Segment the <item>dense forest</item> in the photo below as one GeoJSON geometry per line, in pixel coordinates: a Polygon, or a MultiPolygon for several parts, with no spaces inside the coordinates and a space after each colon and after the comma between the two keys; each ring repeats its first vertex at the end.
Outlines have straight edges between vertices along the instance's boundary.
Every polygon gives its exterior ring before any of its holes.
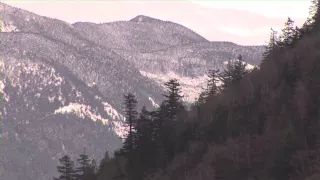
{"type": "Polygon", "coordinates": [[[145,108],[138,112],[136,107],[137,101],[133,94],[124,95],[124,110],[128,132],[122,148],[115,152],[113,156],[106,154],[99,164],[89,158],[84,151],[77,160],[77,166],[67,155],[61,158],[58,168],[60,175],[56,180],[168,180],[213,180],[217,179],[228,180],[281,180],[320,179],[320,77],[320,42],[320,17],[319,2],[314,0],[309,17],[302,27],[295,26],[293,20],[288,19],[279,37],[274,30],[271,34],[270,41],[263,56],[263,60],[260,67],[249,71],[245,67],[246,65],[240,54],[238,61],[229,62],[224,71],[213,70],[209,71],[209,80],[198,100],[189,109],[183,104],[178,81],[173,79],[166,83],[167,93],[163,95],[165,99],[158,109],[150,111],[145,108]],[[223,82],[221,86],[216,86],[218,80],[223,82]]]}

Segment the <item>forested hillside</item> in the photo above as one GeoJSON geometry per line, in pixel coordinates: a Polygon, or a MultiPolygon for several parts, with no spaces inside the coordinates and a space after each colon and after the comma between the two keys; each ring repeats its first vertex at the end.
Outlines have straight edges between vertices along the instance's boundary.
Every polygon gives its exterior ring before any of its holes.
{"type": "Polygon", "coordinates": [[[213,180],[217,179],[230,180],[246,180],[250,179],[261,180],[320,180],[320,121],[320,18],[319,1],[314,1],[310,17],[302,27],[296,27],[289,17],[279,37],[271,33],[270,41],[263,56],[263,60],[259,68],[248,71],[241,56],[235,61],[229,63],[226,69],[220,72],[216,70],[210,71],[207,86],[197,101],[190,109],[186,109],[181,99],[178,80],[173,79],[166,83],[167,91],[164,95],[164,101],[156,111],[148,111],[145,107],[138,113],[136,109],[137,101],[132,93],[124,96],[125,113],[128,132],[122,148],[117,151],[112,157],[106,153],[105,157],[98,166],[95,162],[91,163],[85,152],[78,161],[76,171],[72,161],[67,155],[62,159],[58,169],[62,176],[56,179],[69,180],[74,178],[96,180],[116,179],[127,180],[213,180]],[[217,87],[216,80],[221,80],[224,84],[217,87]]]}
{"type": "Polygon", "coordinates": [[[44,16],[0,2],[0,53],[3,77],[0,82],[0,91],[3,95],[2,107],[0,110],[3,120],[0,127],[1,131],[0,170],[2,180],[47,180],[57,175],[56,167],[61,157],[67,154],[73,159],[86,148],[86,152],[93,158],[100,160],[104,155],[106,150],[111,154],[122,146],[125,130],[123,126],[124,122],[124,116],[122,109],[123,94],[133,93],[137,101],[137,111],[141,110],[144,104],[149,111],[159,106],[164,99],[165,88],[163,84],[172,78],[177,78],[180,84],[183,101],[189,104],[194,103],[201,90],[201,86],[205,84],[207,78],[206,73],[209,69],[224,68],[226,60],[235,59],[240,53],[250,67],[259,65],[263,46],[244,46],[229,42],[210,42],[192,30],[177,23],[140,15],[130,20],[100,23],[78,22],[73,24],[57,19],[44,16]]]}

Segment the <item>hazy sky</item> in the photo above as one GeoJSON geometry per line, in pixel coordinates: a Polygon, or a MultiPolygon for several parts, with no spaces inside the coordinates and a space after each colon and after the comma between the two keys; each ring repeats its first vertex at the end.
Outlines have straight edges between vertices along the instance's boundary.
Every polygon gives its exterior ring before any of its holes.
{"type": "Polygon", "coordinates": [[[109,1],[105,0],[85,1],[81,0],[75,1],[65,1],[43,0],[39,1],[15,0],[4,0],[3,2],[13,6],[28,10],[37,14],[63,20],[71,23],[79,21],[88,21],[97,23],[124,20],[128,20],[138,15],[146,15],[152,17],[179,23],[193,30],[209,40],[214,41],[231,41],[240,44],[260,45],[265,43],[269,38],[270,30],[271,27],[278,30],[282,28],[288,16],[292,18],[298,26],[302,25],[308,16],[310,1],[308,0],[281,1],[271,0],[267,1],[259,0],[246,0],[248,1],[234,0],[190,1],[186,0],[174,1],[156,0],[150,1],[145,0],[141,1],[132,1],[128,0],[119,2],[119,0],[109,1]]]}

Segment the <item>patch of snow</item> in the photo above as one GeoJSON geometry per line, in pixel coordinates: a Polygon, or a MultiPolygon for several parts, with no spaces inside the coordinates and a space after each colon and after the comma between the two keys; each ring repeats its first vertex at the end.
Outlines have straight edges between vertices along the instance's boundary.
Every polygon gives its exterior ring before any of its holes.
{"type": "Polygon", "coordinates": [[[62,107],[56,110],[55,110],[54,114],[59,114],[57,113],[63,114],[72,113],[82,118],[89,117],[94,121],[100,120],[103,124],[108,124],[108,122],[109,120],[104,118],[97,114],[92,112],[90,106],[84,104],[74,103],[70,103],[69,105],[65,106],[62,107]]]}
{"type": "Polygon", "coordinates": [[[112,117],[113,120],[111,120],[104,118],[99,114],[95,113],[90,106],[83,104],[75,103],[71,103],[56,110],[55,110],[54,114],[58,114],[58,113],[62,114],[66,114],[71,113],[76,115],[81,118],[83,118],[88,117],[94,121],[100,120],[104,125],[110,125],[114,127],[114,132],[120,137],[125,137],[127,131],[125,127],[123,126],[125,118],[119,113],[110,105],[106,102],[102,102],[105,108],[104,109],[108,115],[112,117]]]}
{"type": "Polygon", "coordinates": [[[82,93],[78,91],[76,91],[76,97],[81,97],[82,95],[82,93]]]}
{"type": "Polygon", "coordinates": [[[0,94],[1,94],[3,99],[5,100],[3,101],[9,102],[9,98],[4,91],[5,87],[5,85],[3,81],[0,81],[0,94]]]}
{"type": "Polygon", "coordinates": [[[94,82],[90,83],[89,82],[88,86],[91,87],[95,86],[97,84],[94,82]]]}
{"type": "MultiPolygon", "coordinates": [[[[251,70],[255,68],[259,68],[256,66],[252,65],[248,63],[247,62],[246,68],[247,70],[251,70]]],[[[224,61],[223,63],[224,65],[228,65],[229,61],[224,61]]],[[[240,60],[229,60],[232,62],[238,61],[240,60]]],[[[244,61],[243,65],[245,63],[244,61]]]]}
{"type": "Polygon", "coordinates": [[[49,102],[52,103],[54,102],[55,96],[51,96],[53,97],[48,97],[49,102]]]}
{"type": "Polygon", "coordinates": [[[183,100],[190,103],[195,101],[198,97],[199,95],[202,91],[203,87],[205,87],[208,77],[207,75],[195,77],[195,78],[183,76],[177,74],[173,72],[172,71],[166,74],[162,73],[155,74],[144,71],[140,71],[141,75],[142,75],[149,78],[154,80],[157,83],[165,87],[164,84],[171,79],[176,78],[179,82],[181,86],[181,92],[183,96],[183,100]]]}
{"type": "Polygon", "coordinates": [[[118,112],[118,111],[113,108],[109,103],[105,102],[103,102],[105,112],[110,116],[112,117],[112,119],[122,120],[123,121],[125,120],[124,116],[119,113],[118,112]]]}
{"type": "Polygon", "coordinates": [[[122,138],[126,137],[126,136],[128,133],[128,129],[124,124],[124,122],[120,121],[113,121],[112,123],[114,127],[116,130],[117,135],[122,138]]]}
{"type": "Polygon", "coordinates": [[[187,49],[187,52],[193,53],[193,50],[191,49],[187,49]]]}
{"type": "Polygon", "coordinates": [[[65,154],[67,154],[67,152],[65,148],[64,144],[62,144],[62,149],[65,154]]]}
{"type": "Polygon", "coordinates": [[[155,102],[150,96],[149,98],[148,98],[150,102],[151,102],[153,107],[158,108],[160,106],[156,103],[155,102]]]}
{"type": "Polygon", "coordinates": [[[4,22],[0,20],[0,27],[3,33],[4,32],[19,32],[19,29],[15,26],[14,26],[12,22],[8,22],[4,23],[4,22]]]}

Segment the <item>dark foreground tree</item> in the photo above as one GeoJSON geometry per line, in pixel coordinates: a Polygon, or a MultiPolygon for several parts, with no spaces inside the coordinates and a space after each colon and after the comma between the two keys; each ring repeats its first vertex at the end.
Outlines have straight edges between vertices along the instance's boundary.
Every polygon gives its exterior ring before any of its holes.
{"type": "Polygon", "coordinates": [[[244,61],[243,60],[241,55],[239,55],[237,60],[229,60],[226,68],[219,76],[219,78],[223,84],[223,86],[222,84],[223,89],[227,89],[230,85],[240,81],[244,76],[246,74],[250,71],[246,69],[247,63],[244,61]]]}
{"type": "Polygon", "coordinates": [[[86,153],[85,148],[84,151],[82,154],[80,154],[78,159],[77,160],[78,167],[76,167],[75,173],[76,171],[76,176],[77,180],[91,180],[95,178],[95,171],[96,165],[91,163],[96,161],[91,161],[86,153]]]}
{"type": "Polygon", "coordinates": [[[136,125],[138,117],[138,113],[136,109],[137,103],[136,97],[133,94],[129,93],[127,93],[129,94],[124,96],[125,101],[124,103],[125,107],[124,109],[126,121],[125,122],[128,129],[128,134],[125,140],[124,149],[126,151],[131,151],[134,147],[135,136],[136,130],[136,125]]]}
{"type": "Polygon", "coordinates": [[[181,86],[177,79],[172,79],[165,83],[165,87],[167,88],[167,93],[163,95],[165,97],[164,104],[166,108],[166,110],[167,116],[169,121],[175,121],[178,114],[180,110],[184,108],[184,106],[182,102],[181,87],[181,86]]]}
{"type": "Polygon", "coordinates": [[[60,174],[61,175],[57,178],[54,178],[54,180],[74,180],[76,179],[76,175],[74,167],[74,163],[70,158],[68,155],[66,155],[59,159],[59,161],[61,165],[59,166],[57,166],[58,171],[60,174]]]}

